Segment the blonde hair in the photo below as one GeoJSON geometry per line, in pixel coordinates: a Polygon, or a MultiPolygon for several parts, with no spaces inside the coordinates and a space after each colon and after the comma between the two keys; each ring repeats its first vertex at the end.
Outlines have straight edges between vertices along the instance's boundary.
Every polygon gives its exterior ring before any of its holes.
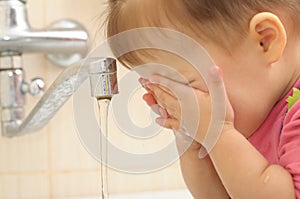
{"type": "MultiPolygon", "coordinates": [[[[242,39],[247,33],[250,19],[257,13],[262,12],[271,12],[279,16],[283,12],[288,13],[288,15],[294,22],[295,28],[299,25],[300,18],[298,13],[300,12],[300,0],[109,0],[109,5],[107,19],[107,37],[113,36],[121,32],[132,28],[149,27],[161,27],[172,28],[195,38],[212,41],[227,49],[231,46],[233,42],[238,43],[238,39],[242,39]]],[[[130,53],[121,57],[120,61],[124,64],[132,62],[137,59],[137,53],[130,53]]]]}

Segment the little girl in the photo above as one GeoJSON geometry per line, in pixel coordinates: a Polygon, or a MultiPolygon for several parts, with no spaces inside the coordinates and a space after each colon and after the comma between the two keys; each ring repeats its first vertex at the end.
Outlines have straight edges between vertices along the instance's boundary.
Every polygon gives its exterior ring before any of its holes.
{"type": "MultiPolygon", "coordinates": [[[[219,67],[218,75],[222,74],[222,79],[226,88],[227,96],[227,111],[222,132],[215,146],[208,156],[202,159],[198,159],[198,153],[206,133],[203,127],[199,128],[193,145],[180,157],[182,173],[188,188],[195,198],[213,199],[224,198],[238,198],[245,199],[262,198],[283,199],[300,198],[300,99],[300,53],[300,39],[298,34],[300,26],[300,2],[296,0],[238,0],[232,1],[206,0],[110,0],[107,32],[109,37],[133,28],[152,27],[162,27],[176,30],[188,35],[201,44],[219,67]]],[[[175,80],[157,75],[152,76],[149,81],[141,78],[141,84],[150,92],[143,97],[150,107],[156,103],[160,105],[158,112],[162,115],[156,120],[159,124],[167,128],[176,129],[180,128],[180,100],[170,91],[175,88],[183,91],[188,88],[192,88],[196,94],[201,113],[200,124],[208,126],[210,117],[210,96],[203,80],[193,69],[189,64],[171,53],[152,50],[153,56],[146,57],[144,52],[134,52],[126,54],[118,59],[124,64],[131,68],[141,64],[153,61],[173,67],[189,81],[189,85],[179,83],[175,80]]]]}

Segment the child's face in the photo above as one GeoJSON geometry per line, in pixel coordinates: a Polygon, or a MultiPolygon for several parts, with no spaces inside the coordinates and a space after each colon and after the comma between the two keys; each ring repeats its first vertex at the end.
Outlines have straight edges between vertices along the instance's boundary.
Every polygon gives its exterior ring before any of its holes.
{"type": "MultiPolygon", "coordinates": [[[[229,99],[235,112],[235,127],[239,130],[246,136],[248,136],[259,127],[269,112],[271,107],[265,107],[265,102],[270,99],[263,97],[267,96],[266,92],[269,88],[263,84],[266,79],[266,73],[269,72],[260,66],[265,65],[264,61],[255,50],[252,43],[246,40],[241,44],[240,42],[238,49],[231,55],[228,54],[222,49],[213,44],[206,44],[202,43],[214,61],[222,70],[224,77],[224,81],[229,99]]],[[[205,91],[207,91],[206,83],[193,67],[181,58],[178,57],[165,52],[160,51],[155,53],[156,60],[150,59],[144,61],[150,63],[159,63],[165,65],[174,69],[185,77],[192,87],[205,91]]],[[[173,77],[168,74],[169,79],[173,77]]],[[[274,103],[270,101],[266,104],[274,103]]]]}
{"type": "MultiPolygon", "coordinates": [[[[291,73],[297,75],[293,70],[295,63],[291,64],[292,57],[298,50],[290,46],[288,50],[285,49],[286,41],[285,29],[278,17],[270,13],[259,13],[250,20],[248,33],[250,34],[242,40],[233,45],[231,55],[216,43],[212,43],[200,41],[195,38],[207,51],[218,66],[222,69],[224,82],[226,87],[227,94],[235,113],[235,127],[243,134],[248,137],[260,126],[276,103],[282,96],[291,82],[291,73]],[[288,52],[283,59],[281,57],[284,50],[288,52]],[[264,43],[262,48],[260,42],[264,43]]],[[[153,23],[147,24],[147,21],[152,17],[162,17],[158,18],[165,23],[163,27],[177,30],[172,23],[168,23],[168,20],[157,14],[153,15],[154,11],[150,8],[157,8],[156,1],[145,1],[149,4],[142,4],[138,1],[129,1],[125,10],[123,19],[130,19],[124,21],[128,29],[133,28],[149,27],[153,23]],[[148,16],[148,18],[140,23],[130,23],[136,18],[140,18],[140,16],[148,16]]],[[[206,91],[206,86],[202,78],[192,66],[182,59],[173,55],[163,52],[156,52],[155,56],[158,60],[145,59],[145,63],[160,63],[173,68],[183,75],[189,81],[191,86],[206,91]]],[[[283,22],[286,26],[288,23],[288,30],[291,26],[289,18],[281,17],[288,19],[283,22]]],[[[289,43],[296,43],[291,38],[289,43]]],[[[177,13],[176,16],[184,16],[177,13]]],[[[173,78],[169,74],[168,78],[173,78]]],[[[224,35],[220,32],[220,36],[224,35]]]]}
{"type": "Polygon", "coordinates": [[[265,104],[272,104],[276,103],[270,101],[274,98],[267,98],[268,85],[264,83],[267,80],[268,68],[263,66],[267,64],[265,61],[256,50],[257,48],[255,43],[251,42],[251,40],[244,40],[244,42],[238,44],[238,47],[235,46],[236,50],[230,55],[216,45],[210,44],[204,46],[215,62],[222,70],[226,91],[235,113],[235,127],[243,134],[247,137],[251,135],[262,123],[272,107],[265,106],[265,104]]]}

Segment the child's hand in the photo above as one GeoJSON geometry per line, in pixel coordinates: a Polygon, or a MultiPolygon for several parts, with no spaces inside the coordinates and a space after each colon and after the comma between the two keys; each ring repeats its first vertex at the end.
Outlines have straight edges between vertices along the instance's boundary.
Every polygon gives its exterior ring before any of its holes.
{"type": "MultiPolygon", "coordinates": [[[[183,124],[186,130],[190,128],[185,124],[189,124],[189,120],[194,120],[198,117],[199,121],[199,125],[197,130],[196,135],[193,136],[197,142],[202,143],[206,135],[206,133],[210,124],[211,114],[211,98],[209,94],[198,89],[192,88],[189,86],[164,77],[157,75],[155,75],[150,78],[150,82],[146,80],[142,79],[140,80],[149,93],[144,96],[144,100],[149,104],[147,105],[152,106],[157,103],[155,112],[161,115],[156,121],[160,125],[177,131],[181,129],[183,124]],[[184,106],[186,111],[192,116],[188,118],[182,118],[182,112],[181,107],[184,106]],[[179,101],[176,96],[180,97],[179,101]],[[187,121],[181,121],[182,119],[187,121]],[[194,116],[197,116],[195,119],[194,116]]],[[[234,116],[233,111],[228,99],[227,98],[226,116],[223,122],[225,128],[233,128],[233,120],[234,116]]],[[[211,78],[216,81],[222,81],[220,72],[211,73],[211,78]],[[213,77],[217,75],[219,77],[213,77]]]]}
{"type": "MultiPolygon", "coordinates": [[[[184,133],[176,131],[180,128],[180,115],[181,111],[180,107],[180,103],[172,92],[168,89],[157,84],[150,83],[150,81],[141,78],[139,81],[148,92],[143,98],[151,109],[160,116],[156,121],[163,126],[174,130],[177,146],[179,153],[183,152],[180,158],[181,171],[188,189],[190,190],[194,198],[230,198],[225,189],[213,165],[209,156],[201,159],[198,158],[199,151],[202,145],[189,136],[184,133]],[[186,145],[186,141],[188,142],[188,146],[186,145]]],[[[186,85],[167,79],[167,82],[174,83],[175,88],[177,85],[180,91],[182,88],[184,93],[186,87],[191,88],[186,85]]],[[[163,78],[162,76],[157,78],[163,78]]],[[[202,91],[196,91],[200,93],[202,91]]]]}
{"type": "Polygon", "coordinates": [[[184,151],[186,150],[185,146],[185,142],[186,142],[190,143],[190,147],[187,149],[198,152],[201,147],[201,144],[200,144],[194,140],[189,136],[183,133],[178,132],[174,129],[179,129],[179,122],[171,116],[168,114],[167,110],[157,103],[152,91],[148,86],[150,83],[149,81],[142,78],[139,79],[140,82],[147,91],[148,93],[143,96],[143,99],[152,110],[152,111],[161,116],[157,119],[158,124],[159,122],[160,124],[160,120],[164,121],[166,120],[170,122],[166,123],[163,124],[166,124],[161,126],[174,130],[177,145],[179,151],[183,150],[184,151]]]}

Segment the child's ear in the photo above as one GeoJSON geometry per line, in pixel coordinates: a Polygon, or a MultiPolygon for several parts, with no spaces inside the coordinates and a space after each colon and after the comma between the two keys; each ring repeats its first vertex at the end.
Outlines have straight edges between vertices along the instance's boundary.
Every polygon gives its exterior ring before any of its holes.
{"type": "Polygon", "coordinates": [[[275,15],[271,13],[267,12],[263,12],[257,14],[251,19],[249,29],[250,36],[261,50],[267,62],[271,64],[278,61],[281,57],[284,51],[287,42],[287,38],[286,31],[280,19],[275,15]]]}

